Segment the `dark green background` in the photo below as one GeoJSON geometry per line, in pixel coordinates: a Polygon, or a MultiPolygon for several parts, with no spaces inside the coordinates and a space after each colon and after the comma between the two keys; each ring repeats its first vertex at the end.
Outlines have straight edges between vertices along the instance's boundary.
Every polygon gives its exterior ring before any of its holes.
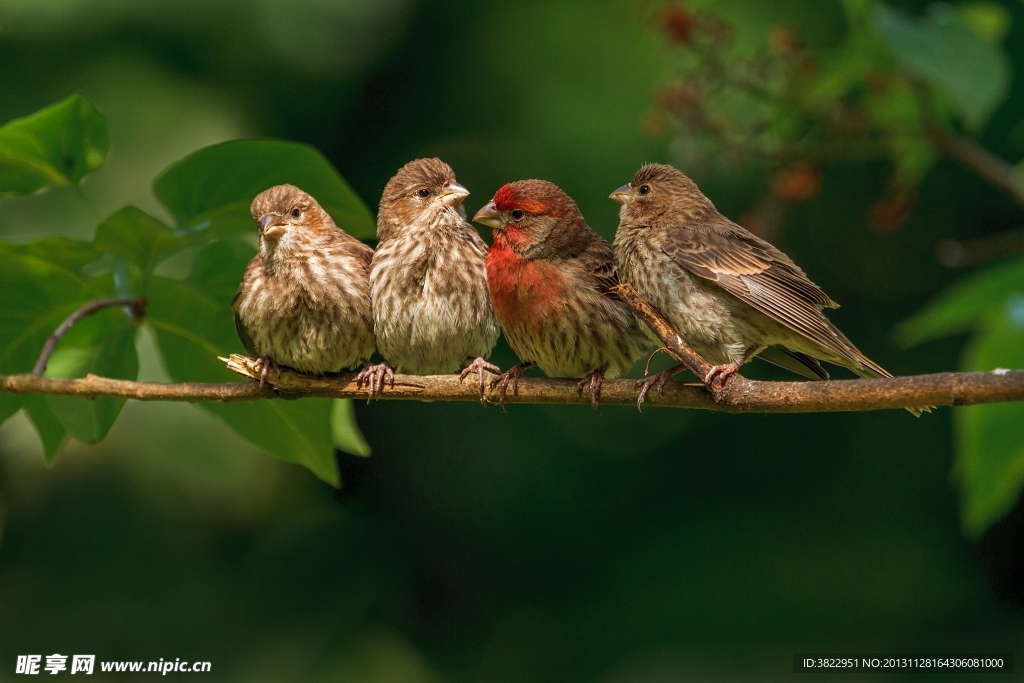
{"type": "MultiPolygon", "coordinates": [[[[950,473],[953,451],[948,408],[916,420],[902,410],[861,415],[721,416],[671,410],[511,406],[507,414],[480,406],[381,402],[356,408],[373,457],[340,456],[344,489],[335,491],[305,470],[260,456],[213,418],[184,405],[130,404],[105,443],[69,446],[50,470],[28,422],[16,417],[0,430],[0,681],[12,678],[17,654],[95,653],[100,660],[201,659],[213,662],[212,680],[560,681],[778,680],[790,677],[793,651],[1008,651],[1020,645],[1024,515],[1019,507],[974,544],[962,537],[950,473]]],[[[529,176],[551,179],[576,198],[592,226],[611,238],[618,216],[607,196],[646,161],[672,161],[668,140],[643,136],[640,120],[670,68],[653,23],[656,3],[603,1],[450,2],[303,0],[295,3],[215,1],[61,3],[20,0],[0,9],[0,121],[24,115],[78,90],[92,99],[111,122],[108,165],[82,185],[86,204],[69,187],[4,202],[0,234],[25,237],[51,231],[88,238],[96,219],[129,201],[161,216],[147,184],[163,167],[200,146],[235,137],[266,135],[309,142],[324,152],[371,207],[396,167],[417,156],[440,155],[455,168],[473,212],[504,182],[529,176]]],[[[826,168],[822,194],[791,212],[779,243],[843,308],[831,316],[867,354],[897,374],[955,369],[963,338],[901,352],[891,341],[891,329],[957,276],[933,258],[938,239],[982,236],[1019,225],[1021,209],[949,161],[925,180],[914,217],[893,234],[871,232],[863,218],[887,179],[883,164],[826,168]]],[[[715,2],[745,41],[780,23],[794,26],[812,46],[827,47],[845,31],[839,4],[814,0],[715,2]]],[[[1018,83],[980,139],[990,148],[1015,159],[1024,149],[1018,130],[1024,87],[1018,83]]],[[[760,195],[766,178],[696,178],[724,212],[736,217],[760,195]]],[[[1018,73],[1024,72],[1024,4],[1006,2],[1016,21],[1005,43],[1018,73]]],[[[143,378],[164,378],[145,333],[139,345],[143,378]]],[[[507,367],[514,356],[501,344],[494,360],[507,367]]]]}

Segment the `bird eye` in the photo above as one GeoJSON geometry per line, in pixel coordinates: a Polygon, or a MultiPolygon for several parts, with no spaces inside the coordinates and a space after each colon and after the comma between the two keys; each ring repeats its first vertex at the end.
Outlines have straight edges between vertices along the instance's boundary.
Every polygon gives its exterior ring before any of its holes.
{"type": "Polygon", "coordinates": [[[299,208],[295,208],[291,211],[291,215],[293,218],[297,218],[301,216],[301,212],[299,208]]]}
{"type": "Polygon", "coordinates": [[[640,195],[645,195],[649,193],[651,191],[651,187],[645,184],[640,186],[639,191],[640,195]]]}
{"type": "Polygon", "coordinates": [[[430,193],[430,192],[427,188],[423,188],[418,191],[418,195],[423,198],[429,197],[430,193]]]}
{"type": "Polygon", "coordinates": [[[520,220],[525,216],[524,211],[518,209],[511,211],[511,215],[514,220],[520,220]]]}

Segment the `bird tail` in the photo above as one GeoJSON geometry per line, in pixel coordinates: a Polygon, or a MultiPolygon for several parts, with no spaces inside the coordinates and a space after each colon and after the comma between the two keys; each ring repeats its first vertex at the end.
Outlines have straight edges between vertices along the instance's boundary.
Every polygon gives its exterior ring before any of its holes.
{"type": "MultiPolygon", "coordinates": [[[[850,359],[854,362],[847,366],[849,369],[860,377],[869,379],[878,378],[892,378],[893,375],[869,359],[858,351],[855,358],[850,359]]],[[[935,406],[920,406],[905,409],[916,417],[920,417],[923,413],[930,412],[935,406]]]]}
{"type": "Polygon", "coordinates": [[[780,346],[773,346],[765,349],[757,356],[759,358],[780,367],[813,380],[827,380],[831,378],[828,373],[821,365],[817,359],[800,352],[790,350],[780,346]]]}

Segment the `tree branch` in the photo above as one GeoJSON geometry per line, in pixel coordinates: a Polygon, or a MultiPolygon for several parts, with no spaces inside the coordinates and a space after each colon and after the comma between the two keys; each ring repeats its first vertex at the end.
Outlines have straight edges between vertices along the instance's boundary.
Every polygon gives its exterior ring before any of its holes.
{"type": "Polygon", "coordinates": [[[957,160],[993,185],[1005,191],[1019,204],[1024,206],[1024,187],[1018,178],[1013,167],[983,147],[974,140],[945,130],[937,126],[930,126],[926,132],[928,138],[945,153],[957,160]]]}
{"type": "MultiPolygon", "coordinates": [[[[703,409],[733,413],[776,413],[864,411],[913,407],[922,405],[957,406],[1024,400],[1024,370],[996,371],[985,373],[944,373],[887,379],[836,380],[823,382],[760,382],[734,375],[725,389],[713,396],[700,384],[669,382],[662,396],[652,392],[646,405],[703,409]]],[[[367,390],[356,386],[355,372],[314,377],[283,369],[270,386],[261,390],[256,382],[174,384],[117,380],[93,376],[77,379],[50,379],[29,374],[0,376],[0,390],[25,395],[36,394],[66,395],[90,398],[105,396],[145,401],[220,402],[277,398],[324,397],[365,399],[367,390]]],[[[478,387],[472,382],[460,383],[456,375],[420,376],[396,375],[396,385],[385,390],[379,399],[383,400],[478,401],[478,387]]],[[[577,394],[576,380],[522,378],[518,396],[508,395],[507,404],[589,404],[589,396],[577,394]]],[[[636,405],[637,392],[634,380],[606,380],[602,389],[602,405],[636,405]]],[[[256,380],[255,360],[235,355],[230,360],[237,372],[256,380]]]]}
{"type": "Polygon", "coordinates": [[[42,376],[51,357],[61,339],[71,330],[73,326],[86,317],[108,307],[121,306],[129,307],[134,318],[138,319],[143,317],[147,300],[143,297],[134,299],[124,298],[98,300],[92,301],[84,305],[67,317],[48,338],[33,368],[33,375],[42,376]]]}
{"type": "MultiPolygon", "coordinates": [[[[734,375],[723,388],[711,389],[700,383],[670,382],[662,394],[649,394],[648,405],[702,409],[734,413],[777,413],[863,411],[934,406],[957,406],[1024,400],[1024,370],[999,370],[986,373],[944,373],[907,377],[814,382],[761,382],[734,375]]],[[[0,391],[26,395],[42,394],[77,396],[92,399],[103,396],[148,401],[220,402],[284,398],[320,397],[364,399],[368,392],[356,384],[356,373],[333,373],[314,377],[285,369],[271,375],[268,386],[260,388],[257,361],[238,354],[224,360],[228,368],[252,381],[232,383],[186,383],[178,384],[126,381],[88,375],[80,379],[53,379],[31,374],[0,376],[0,391]]],[[[481,401],[475,382],[461,383],[457,375],[414,376],[396,374],[394,387],[387,386],[378,399],[385,400],[458,401],[481,401]]],[[[627,285],[619,285],[618,292],[662,340],[666,350],[700,378],[712,367],[689,347],[661,314],[627,285]]],[[[508,395],[506,403],[541,404],[589,404],[591,398],[580,393],[575,379],[522,378],[517,395],[508,395]]],[[[638,393],[635,380],[605,380],[600,401],[605,405],[635,405],[638,393]]],[[[495,402],[490,393],[481,400],[488,404],[495,402]]]]}
{"type": "Polygon", "coordinates": [[[712,369],[712,365],[708,363],[687,344],[664,316],[652,305],[640,296],[629,283],[621,283],[614,289],[629,304],[640,319],[657,335],[664,345],[664,349],[683,365],[698,378],[705,378],[712,369]]]}

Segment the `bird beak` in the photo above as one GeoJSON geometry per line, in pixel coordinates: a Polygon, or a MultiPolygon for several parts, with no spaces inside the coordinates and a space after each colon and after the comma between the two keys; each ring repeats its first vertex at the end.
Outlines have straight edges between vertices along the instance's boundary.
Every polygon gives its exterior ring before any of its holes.
{"type": "Polygon", "coordinates": [[[473,218],[474,221],[488,226],[494,229],[500,229],[502,226],[500,215],[492,201],[487,204],[476,213],[473,218]]]}
{"type": "Polygon", "coordinates": [[[280,239],[284,234],[286,230],[286,226],[282,217],[274,213],[270,213],[263,216],[259,222],[262,236],[267,239],[274,240],[280,239]]]}
{"type": "Polygon", "coordinates": [[[632,190],[628,184],[619,188],[608,196],[613,200],[622,205],[626,205],[632,198],[632,190]]]}
{"type": "Polygon", "coordinates": [[[451,181],[444,186],[440,194],[441,201],[447,206],[452,207],[458,207],[470,193],[462,186],[455,181],[451,181]]]}

